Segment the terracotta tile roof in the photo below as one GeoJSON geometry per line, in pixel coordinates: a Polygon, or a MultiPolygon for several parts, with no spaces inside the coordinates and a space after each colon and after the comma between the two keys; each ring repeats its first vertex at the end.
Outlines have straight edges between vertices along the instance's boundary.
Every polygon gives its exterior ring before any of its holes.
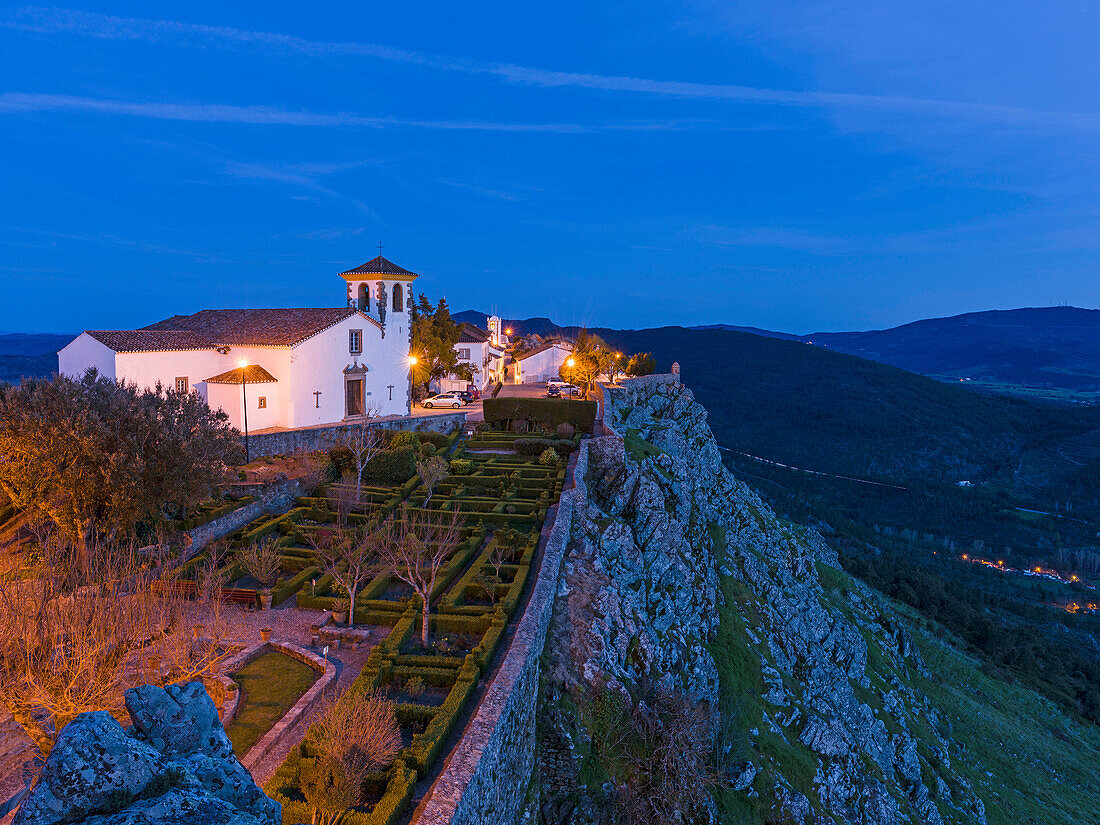
{"type": "Polygon", "coordinates": [[[459,343],[483,343],[489,339],[489,333],[473,324],[468,322],[465,322],[460,325],[460,330],[459,343]]]}
{"type": "Polygon", "coordinates": [[[556,340],[541,344],[532,349],[513,357],[513,360],[521,361],[552,348],[560,346],[572,352],[572,343],[564,340],[556,340]]]}
{"type": "Polygon", "coordinates": [[[355,268],[340,273],[342,276],[364,274],[382,274],[411,277],[413,278],[418,277],[418,275],[399,266],[380,255],[373,259],[355,268]]]}
{"type": "Polygon", "coordinates": [[[195,332],[175,329],[153,330],[147,328],[138,330],[90,330],[86,333],[115,352],[168,351],[181,350],[212,349],[213,345],[208,338],[195,332]]]}
{"type": "Polygon", "coordinates": [[[239,367],[206,379],[207,383],[224,384],[252,384],[278,382],[266,369],[258,365],[249,365],[245,367],[239,367]]]}
{"type": "Polygon", "coordinates": [[[292,346],[358,313],[354,308],[291,308],[287,309],[246,309],[204,310],[188,316],[175,316],[149,326],[140,331],[186,332],[204,340],[208,346],[220,344],[284,346],[292,346]]]}

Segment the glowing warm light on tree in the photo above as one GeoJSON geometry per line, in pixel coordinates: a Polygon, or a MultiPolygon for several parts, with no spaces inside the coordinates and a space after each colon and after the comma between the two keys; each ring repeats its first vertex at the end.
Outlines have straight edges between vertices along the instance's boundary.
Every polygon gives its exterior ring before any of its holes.
{"type": "Polygon", "coordinates": [[[245,359],[241,359],[238,363],[239,367],[243,369],[244,368],[248,366],[248,361],[245,359]]]}
{"type": "Polygon", "coordinates": [[[415,366],[418,362],[418,358],[414,355],[410,355],[408,359],[410,366],[415,366]]]}
{"type": "Polygon", "coordinates": [[[575,366],[575,359],[571,357],[566,360],[566,366],[571,368],[575,366]]]}

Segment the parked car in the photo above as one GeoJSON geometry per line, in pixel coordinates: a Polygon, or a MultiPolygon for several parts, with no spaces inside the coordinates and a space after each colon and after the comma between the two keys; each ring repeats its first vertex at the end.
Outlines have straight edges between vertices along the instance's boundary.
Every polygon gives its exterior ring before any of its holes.
{"type": "Polygon", "coordinates": [[[546,395],[547,398],[562,398],[562,393],[561,388],[557,385],[552,384],[548,384],[546,395]]]}
{"type": "Polygon", "coordinates": [[[451,392],[443,393],[427,398],[422,402],[422,406],[426,408],[445,407],[456,409],[460,408],[465,403],[458,392],[451,392]]]}
{"type": "Polygon", "coordinates": [[[553,377],[547,380],[547,388],[555,387],[559,389],[569,386],[568,382],[565,381],[559,377],[553,377]]]}
{"type": "Polygon", "coordinates": [[[469,404],[480,399],[480,392],[475,389],[471,391],[454,391],[463,401],[464,404],[469,404]]]}

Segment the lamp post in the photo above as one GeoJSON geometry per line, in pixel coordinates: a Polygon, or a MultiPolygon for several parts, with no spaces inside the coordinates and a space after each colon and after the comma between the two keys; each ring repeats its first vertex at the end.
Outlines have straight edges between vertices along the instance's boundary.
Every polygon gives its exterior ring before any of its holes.
{"type": "Polygon", "coordinates": [[[243,359],[239,361],[239,366],[241,370],[242,402],[243,414],[244,432],[246,455],[246,464],[250,463],[250,457],[248,433],[247,410],[246,383],[245,369],[248,365],[248,361],[243,359]]]}

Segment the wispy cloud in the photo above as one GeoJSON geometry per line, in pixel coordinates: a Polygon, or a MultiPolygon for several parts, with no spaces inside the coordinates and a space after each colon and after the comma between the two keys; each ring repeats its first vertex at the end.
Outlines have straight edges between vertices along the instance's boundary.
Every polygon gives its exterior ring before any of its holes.
{"type": "Polygon", "coordinates": [[[542,191],[536,187],[516,186],[509,189],[501,187],[488,187],[472,183],[448,179],[437,178],[434,182],[461,189],[470,193],[493,199],[507,201],[515,201],[524,199],[526,193],[542,191]]]}
{"type": "Polygon", "coordinates": [[[308,163],[304,164],[277,165],[228,161],[225,168],[226,173],[234,177],[266,181],[287,186],[303,188],[352,205],[374,218],[378,217],[374,210],[364,202],[339,192],[319,181],[325,175],[362,165],[358,163],[343,164],[308,163]]]}
{"type": "Polygon", "coordinates": [[[329,227],[315,230],[297,233],[293,236],[304,239],[327,241],[350,236],[354,237],[360,235],[365,231],[366,227],[329,227]]]}
{"type": "Polygon", "coordinates": [[[848,238],[837,236],[816,234],[799,229],[783,227],[736,227],[709,225],[700,227],[694,233],[699,241],[719,246],[740,247],[761,247],[785,249],[822,255],[840,254],[850,249],[852,245],[848,238]]]}
{"type": "MultiPolygon", "coordinates": [[[[655,96],[717,100],[800,107],[858,109],[922,117],[993,123],[1020,128],[1090,131],[1100,131],[1100,113],[1049,111],[997,104],[890,95],[772,89],[730,84],[703,83],[552,70],[509,63],[445,56],[368,43],[315,41],[282,34],[161,20],[118,17],[66,9],[31,6],[0,12],[0,26],[39,33],[70,33],[94,38],[201,46],[229,43],[250,47],[321,56],[359,56],[404,63],[444,71],[497,77],[507,82],[550,88],[574,88],[655,96]]],[[[453,125],[442,128],[498,128],[504,125],[489,126],[453,125]]]]}
{"type": "Polygon", "coordinates": [[[708,121],[686,120],[633,121],[589,124],[571,123],[517,123],[482,121],[427,120],[369,116],[348,112],[324,113],[265,106],[243,106],[224,104],[155,102],[144,101],[140,102],[54,94],[7,92],[0,95],[0,113],[13,113],[43,111],[78,111],[176,121],[319,127],[414,128],[444,130],[475,131],[570,133],[592,133],[614,131],[681,131],[714,124],[708,121]]]}

